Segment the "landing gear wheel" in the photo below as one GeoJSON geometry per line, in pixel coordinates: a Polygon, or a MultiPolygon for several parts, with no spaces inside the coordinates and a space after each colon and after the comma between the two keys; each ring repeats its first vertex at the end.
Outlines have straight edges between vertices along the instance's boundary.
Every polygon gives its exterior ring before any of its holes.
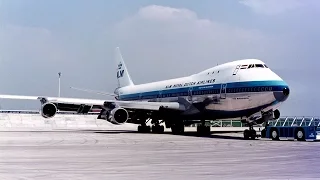
{"type": "Polygon", "coordinates": [[[273,140],[279,140],[279,134],[277,129],[276,128],[272,128],[270,131],[270,136],[272,139],[273,140]]]}
{"type": "Polygon", "coordinates": [[[150,130],[150,126],[143,125],[139,125],[141,126],[138,126],[138,132],[141,133],[149,133],[151,129],[150,130]]]}
{"type": "Polygon", "coordinates": [[[163,133],[164,131],[164,126],[160,125],[156,125],[152,126],[152,132],[155,133],[163,133]]]}
{"type": "Polygon", "coordinates": [[[206,126],[200,125],[201,126],[197,126],[197,134],[201,136],[207,136],[211,134],[211,130],[210,132],[211,127],[210,126],[206,126]]]}
{"type": "Polygon", "coordinates": [[[244,138],[245,140],[252,139],[253,140],[257,137],[256,132],[254,129],[248,130],[250,129],[246,129],[244,132],[244,138]]]}
{"type": "Polygon", "coordinates": [[[244,132],[244,139],[247,140],[249,139],[251,135],[250,130],[246,129],[244,132]]]}
{"type": "Polygon", "coordinates": [[[253,141],[255,139],[257,135],[256,136],[256,132],[253,128],[251,131],[250,129],[250,136],[253,141]]]}
{"type": "Polygon", "coordinates": [[[295,131],[295,138],[299,141],[305,141],[305,134],[303,129],[301,128],[297,128],[295,131]]]}
{"type": "Polygon", "coordinates": [[[182,124],[174,124],[176,125],[172,125],[171,128],[173,134],[183,134],[184,132],[184,125],[182,124]]]}

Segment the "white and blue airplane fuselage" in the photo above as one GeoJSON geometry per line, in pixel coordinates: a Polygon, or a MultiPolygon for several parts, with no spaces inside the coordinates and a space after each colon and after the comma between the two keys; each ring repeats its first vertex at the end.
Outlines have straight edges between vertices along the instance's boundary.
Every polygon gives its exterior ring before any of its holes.
{"type": "Polygon", "coordinates": [[[287,99],[289,94],[289,87],[281,78],[265,65],[261,60],[253,59],[248,59],[244,60],[240,60],[220,65],[190,76],[162,81],[137,85],[130,85],[117,89],[115,93],[119,94],[118,100],[131,101],[173,102],[186,103],[188,108],[180,114],[186,119],[219,119],[243,117],[249,117],[254,114],[261,112],[266,112],[279,107],[279,105],[287,99]]]}

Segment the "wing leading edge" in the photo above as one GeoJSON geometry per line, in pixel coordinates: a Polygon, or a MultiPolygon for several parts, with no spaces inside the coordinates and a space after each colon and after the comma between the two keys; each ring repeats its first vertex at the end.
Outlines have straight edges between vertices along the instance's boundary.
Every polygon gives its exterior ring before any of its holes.
{"type": "MultiPolygon", "coordinates": [[[[157,102],[135,101],[129,101],[107,100],[90,99],[70,98],[55,97],[37,96],[33,96],[11,95],[0,95],[0,99],[6,99],[27,100],[38,100],[42,103],[50,103],[68,105],[78,105],[95,106],[99,106],[103,107],[106,103],[114,103],[114,104],[123,108],[130,109],[149,110],[156,111],[160,109],[162,107],[167,109],[183,111],[185,110],[185,106],[177,102],[157,102]]],[[[60,110],[58,105],[58,110],[60,110]]]]}

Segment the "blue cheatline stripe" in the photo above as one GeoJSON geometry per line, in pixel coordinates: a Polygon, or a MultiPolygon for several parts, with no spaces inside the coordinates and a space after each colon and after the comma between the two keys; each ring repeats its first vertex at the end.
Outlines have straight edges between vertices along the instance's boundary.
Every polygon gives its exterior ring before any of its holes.
{"type": "MultiPolygon", "coordinates": [[[[210,85],[194,86],[187,87],[172,89],[166,89],[155,91],[146,92],[130,94],[122,95],[120,96],[120,100],[134,100],[145,99],[162,98],[171,97],[184,96],[188,96],[191,88],[192,88],[192,95],[197,95],[216,94],[220,94],[222,84],[208,84],[210,85]]],[[[282,89],[289,86],[283,81],[249,81],[245,82],[238,82],[226,83],[226,88],[225,93],[232,93],[253,92],[282,91],[282,89]]]]}

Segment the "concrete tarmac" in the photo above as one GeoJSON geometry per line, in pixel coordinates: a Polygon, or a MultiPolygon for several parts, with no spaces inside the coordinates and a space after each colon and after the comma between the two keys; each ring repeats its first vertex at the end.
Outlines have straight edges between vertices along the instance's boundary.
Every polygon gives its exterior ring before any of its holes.
{"type": "Polygon", "coordinates": [[[86,180],[109,179],[113,180],[126,179],[144,179],[148,180],[159,179],[198,179],[287,179],[320,179],[320,163],[319,142],[276,141],[266,140],[242,140],[242,133],[232,133],[214,134],[209,137],[198,137],[191,131],[182,136],[168,134],[140,134],[132,130],[62,130],[34,131],[26,129],[22,131],[0,131],[0,180],[12,179],[37,180],[59,179],[86,180]]]}

